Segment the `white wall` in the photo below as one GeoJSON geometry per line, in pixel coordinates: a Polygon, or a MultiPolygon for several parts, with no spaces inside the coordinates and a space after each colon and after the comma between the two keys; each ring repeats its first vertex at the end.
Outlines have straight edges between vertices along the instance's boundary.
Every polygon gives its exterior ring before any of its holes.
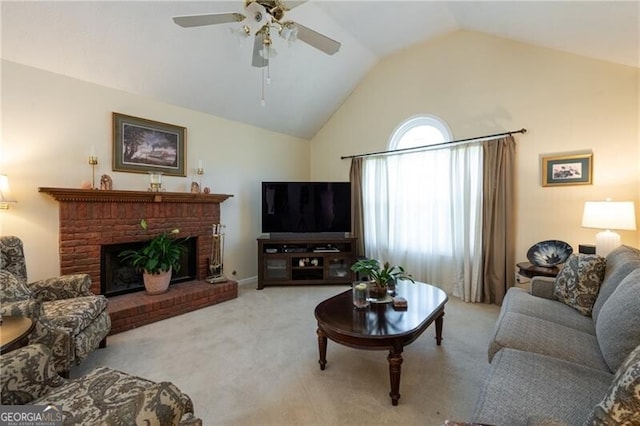
{"type": "MultiPolygon", "coordinates": [[[[311,142],[311,179],[348,179],[350,160],[340,160],[339,156],[384,150],[392,131],[405,119],[416,114],[426,113],[438,115],[449,124],[456,140],[527,127],[527,135],[517,135],[517,260],[526,262],[526,250],[535,243],[547,239],[560,239],[569,242],[576,250],[579,243],[594,243],[596,230],[580,228],[584,201],[611,198],[618,200],[634,200],[638,210],[640,198],[639,70],[473,32],[459,31],[411,47],[386,58],[372,70],[311,142]],[[543,188],[540,183],[540,155],[572,151],[592,150],[594,155],[593,185],[543,188]]],[[[640,247],[640,232],[621,231],[623,243],[640,247]]]]}
{"type": "MultiPolygon", "coordinates": [[[[203,159],[205,170],[203,186],[211,186],[212,192],[235,195],[221,204],[221,220],[226,226],[225,275],[230,276],[235,269],[235,279],[257,276],[256,239],[260,233],[260,181],[265,180],[307,180],[309,176],[309,141],[272,132],[164,103],[10,62],[2,61],[2,138],[0,148],[0,173],[8,174],[13,194],[19,201],[8,211],[0,211],[0,235],[19,235],[25,245],[29,278],[33,280],[57,275],[59,271],[58,238],[58,203],[47,195],[38,192],[38,187],[56,187],[79,188],[82,181],[91,181],[91,169],[87,162],[91,146],[95,146],[99,162],[97,175],[110,174],[117,190],[147,190],[148,175],[112,172],[112,111],[187,127],[187,169],[192,175],[198,160],[203,159]]],[[[190,177],[163,177],[163,187],[168,191],[189,191],[190,177]]]]}

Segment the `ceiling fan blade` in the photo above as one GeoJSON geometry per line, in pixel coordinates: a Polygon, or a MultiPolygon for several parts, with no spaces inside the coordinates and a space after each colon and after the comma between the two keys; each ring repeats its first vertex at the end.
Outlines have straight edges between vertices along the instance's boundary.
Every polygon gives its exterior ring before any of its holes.
{"type": "Polygon", "coordinates": [[[298,1],[292,0],[287,0],[283,2],[285,6],[287,11],[299,6],[309,1],[307,0],[296,0],[298,1]]]}
{"type": "Polygon", "coordinates": [[[246,17],[242,14],[238,13],[223,13],[219,14],[205,14],[197,15],[177,16],[172,18],[177,25],[184,27],[192,27],[208,25],[219,24],[243,21],[246,17]]]}
{"type": "Polygon", "coordinates": [[[266,67],[268,64],[268,59],[263,57],[260,52],[264,47],[264,38],[265,36],[263,32],[259,32],[255,35],[253,51],[252,66],[261,68],[262,67],[266,67]]]}
{"type": "Polygon", "coordinates": [[[334,40],[309,28],[297,23],[294,23],[298,29],[297,38],[302,41],[330,55],[335,54],[341,48],[341,43],[334,40]]]}

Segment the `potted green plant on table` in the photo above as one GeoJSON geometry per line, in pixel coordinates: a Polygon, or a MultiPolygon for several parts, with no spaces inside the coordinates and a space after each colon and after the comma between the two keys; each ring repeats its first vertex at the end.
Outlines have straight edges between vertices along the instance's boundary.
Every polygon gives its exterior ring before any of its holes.
{"type": "Polygon", "coordinates": [[[352,265],[351,269],[356,272],[368,277],[369,283],[369,293],[371,297],[378,299],[385,299],[388,292],[394,292],[397,279],[406,279],[415,284],[415,281],[412,275],[406,272],[402,266],[392,265],[388,262],[381,264],[378,260],[365,258],[357,261],[352,265]]]}
{"type": "MultiPolygon", "coordinates": [[[[143,280],[147,293],[152,295],[164,293],[168,290],[173,270],[177,272],[181,269],[181,256],[185,250],[184,243],[189,237],[179,239],[174,237],[180,232],[177,228],[169,232],[164,232],[155,236],[139,249],[130,249],[122,251],[118,256],[143,273],[143,280]]],[[[139,225],[146,231],[148,227],[146,220],[142,219],[139,225]]]]}

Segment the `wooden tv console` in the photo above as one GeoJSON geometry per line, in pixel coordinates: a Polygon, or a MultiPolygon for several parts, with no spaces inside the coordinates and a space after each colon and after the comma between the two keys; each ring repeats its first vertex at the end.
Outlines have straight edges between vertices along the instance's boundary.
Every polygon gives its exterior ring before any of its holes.
{"type": "Polygon", "coordinates": [[[342,237],[276,238],[262,237],[257,239],[258,243],[258,282],[257,289],[261,290],[266,286],[282,285],[321,284],[346,284],[354,281],[355,273],[350,269],[356,258],[356,237],[342,237]]]}

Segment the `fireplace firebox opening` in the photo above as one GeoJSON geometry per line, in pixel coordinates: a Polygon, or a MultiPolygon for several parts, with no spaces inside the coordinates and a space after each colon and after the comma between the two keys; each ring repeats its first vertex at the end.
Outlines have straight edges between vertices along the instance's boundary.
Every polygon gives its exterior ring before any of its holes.
{"type": "MultiPolygon", "coordinates": [[[[144,290],[144,286],[142,273],[123,261],[118,255],[124,250],[131,249],[135,250],[141,248],[146,242],[141,241],[137,242],[101,245],[100,280],[101,294],[110,297],[144,290]]],[[[196,279],[197,268],[196,264],[197,256],[197,236],[182,242],[182,244],[185,248],[181,260],[181,267],[178,273],[174,270],[170,284],[171,285],[196,279]]]]}

